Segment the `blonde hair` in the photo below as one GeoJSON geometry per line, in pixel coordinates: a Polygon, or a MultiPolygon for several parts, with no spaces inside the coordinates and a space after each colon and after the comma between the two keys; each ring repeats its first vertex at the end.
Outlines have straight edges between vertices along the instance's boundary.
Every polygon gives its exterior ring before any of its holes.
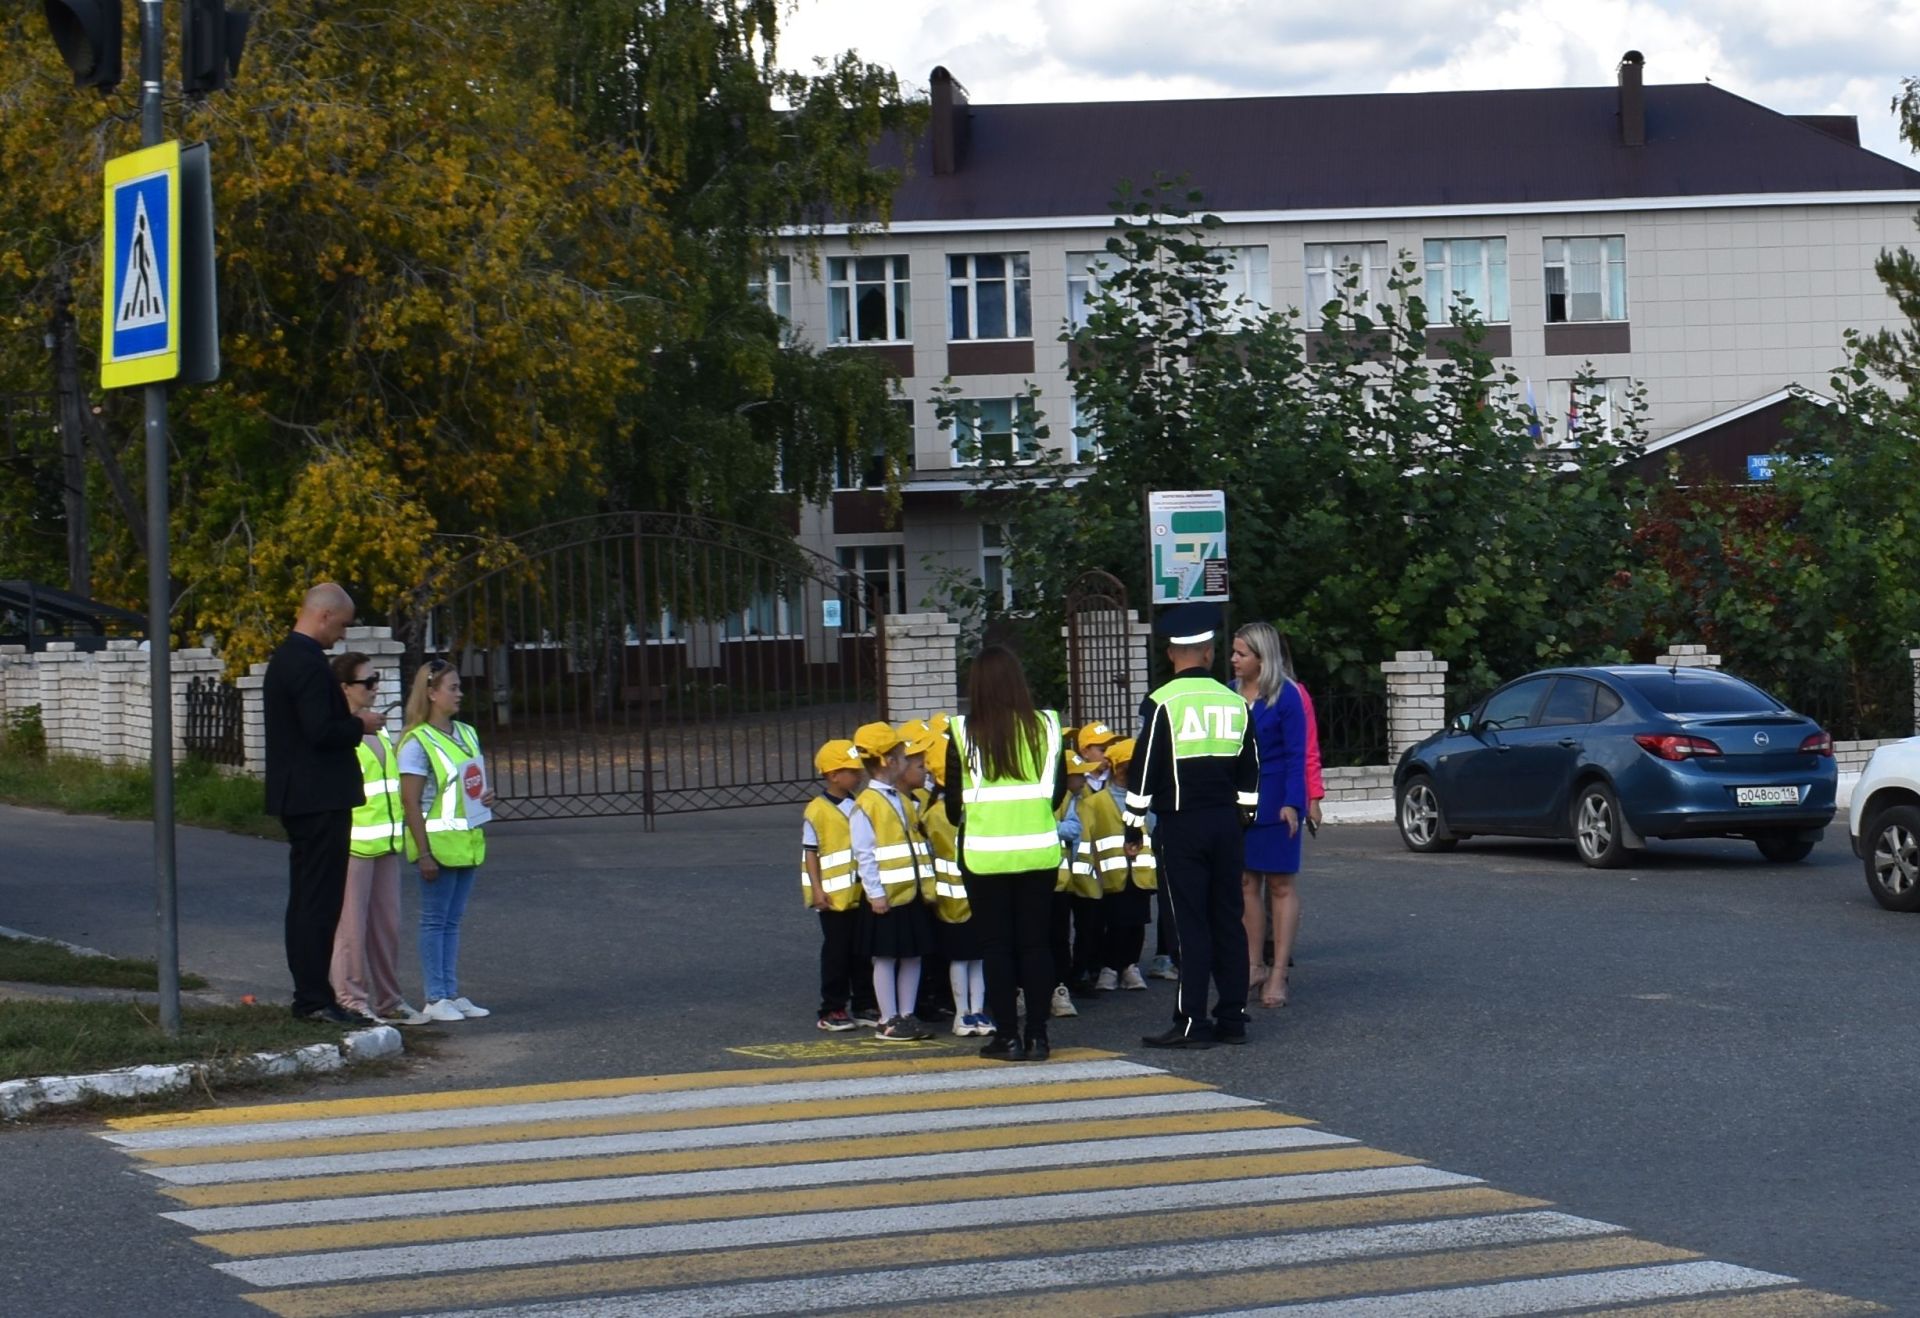
{"type": "Polygon", "coordinates": [[[1260,670],[1255,686],[1254,698],[1271,705],[1290,676],[1279,632],[1268,622],[1252,622],[1237,628],[1235,638],[1243,642],[1259,662],[1260,670]]]}
{"type": "Polygon", "coordinates": [[[454,671],[453,665],[445,660],[433,659],[423,664],[415,673],[405,707],[403,739],[417,728],[428,722],[431,708],[430,693],[447,674],[454,671]]]}

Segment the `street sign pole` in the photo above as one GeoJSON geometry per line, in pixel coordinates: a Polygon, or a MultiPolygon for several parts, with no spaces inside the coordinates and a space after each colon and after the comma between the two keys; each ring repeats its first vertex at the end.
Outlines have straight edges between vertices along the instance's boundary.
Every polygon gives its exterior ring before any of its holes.
{"type": "MultiPolygon", "coordinates": [[[[158,1007],[161,1027],[172,1036],[180,1032],[177,877],[174,821],[173,726],[170,650],[171,581],[170,576],[167,395],[165,383],[151,381],[144,386],[148,551],[148,631],[151,695],[151,769],[153,782],[154,850],[158,936],[158,1007]]],[[[162,0],[140,0],[140,57],[142,148],[157,146],[164,140],[162,102],[164,21],[162,0]]],[[[169,315],[178,315],[176,302],[169,315]]]]}

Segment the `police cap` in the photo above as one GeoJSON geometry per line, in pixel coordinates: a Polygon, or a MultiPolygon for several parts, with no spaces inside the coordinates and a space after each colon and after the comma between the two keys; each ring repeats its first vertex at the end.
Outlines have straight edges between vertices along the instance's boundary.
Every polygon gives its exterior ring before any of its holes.
{"type": "Polygon", "coordinates": [[[1196,646],[1211,643],[1223,624],[1223,612],[1218,604],[1209,602],[1193,602],[1172,607],[1162,612],[1156,622],[1156,629],[1169,645],[1196,646]]]}

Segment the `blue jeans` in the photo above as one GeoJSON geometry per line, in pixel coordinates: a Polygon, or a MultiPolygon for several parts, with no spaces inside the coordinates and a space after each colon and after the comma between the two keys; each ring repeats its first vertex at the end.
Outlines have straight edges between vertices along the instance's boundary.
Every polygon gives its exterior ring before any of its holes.
{"type": "Polygon", "coordinates": [[[442,867],[433,882],[422,880],[419,946],[427,1003],[460,997],[457,970],[460,926],[478,867],[459,869],[442,867]]]}

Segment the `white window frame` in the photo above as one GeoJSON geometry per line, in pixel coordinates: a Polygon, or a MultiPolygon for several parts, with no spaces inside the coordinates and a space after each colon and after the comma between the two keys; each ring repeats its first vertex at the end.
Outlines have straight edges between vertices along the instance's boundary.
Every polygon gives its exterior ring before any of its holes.
{"type": "Polygon", "coordinates": [[[722,621],[722,642],[749,642],[798,639],[801,634],[793,627],[795,610],[784,593],[763,592],[746,607],[725,616],[722,621]],[[768,602],[772,604],[773,630],[766,632],[751,631],[760,606],[768,602]]]}
{"type": "MultiPolygon", "coordinates": [[[[844,573],[867,585],[873,584],[875,574],[884,577],[884,607],[888,614],[906,613],[906,561],[904,540],[842,544],[836,549],[836,558],[844,573]],[[865,559],[872,550],[886,550],[887,561],[879,568],[872,567],[865,559]]],[[[862,627],[846,626],[843,630],[845,634],[866,635],[873,631],[872,621],[863,598],[848,602],[854,616],[867,624],[862,627]]]]}
{"type": "Polygon", "coordinates": [[[764,303],[783,322],[792,322],[792,261],[790,257],[782,255],[770,258],[764,271],[757,276],[749,278],[749,294],[764,303]]]}
{"type": "MultiPolygon", "coordinates": [[[[877,484],[867,481],[868,467],[863,465],[858,484],[852,480],[853,473],[850,467],[852,456],[842,451],[835,458],[832,476],[832,489],[837,492],[885,489],[886,485],[884,478],[877,484]]],[[[914,404],[912,399],[893,399],[893,404],[905,410],[909,441],[904,469],[901,474],[903,479],[910,477],[914,469],[914,404]]],[[[875,439],[870,441],[867,454],[868,464],[874,459],[887,456],[883,440],[875,439]]]]}
{"type": "Polygon", "coordinates": [[[1621,233],[1612,235],[1551,237],[1543,239],[1543,321],[1548,324],[1625,323],[1628,319],[1626,254],[1626,239],[1621,233]],[[1577,242],[1600,243],[1599,258],[1597,264],[1600,272],[1598,293],[1601,313],[1598,317],[1577,317],[1573,315],[1573,245],[1577,242]],[[1559,271],[1566,314],[1559,318],[1552,316],[1552,274],[1559,271]]]}
{"type": "MultiPolygon", "coordinates": [[[[974,417],[979,417],[984,408],[1004,404],[1008,406],[1009,434],[1013,448],[1011,460],[1015,465],[1029,465],[1039,460],[1038,445],[1033,445],[1022,457],[1020,427],[1020,418],[1023,411],[1031,419],[1034,401],[1024,396],[1009,397],[967,399],[963,402],[972,406],[974,417]]],[[[999,462],[985,454],[977,434],[973,435],[975,456],[962,457],[962,443],[969,438],[970,422],[957,415],[950,424],[952,435],[949,451],[951,465],[957,468],[982,466],[989,461],[999,462]]]]}
{"type": "Polygon", "coordinates": [[[989,563],[995,564],[999,581],[1000,606],[1003,612],[1013,612],[1015,605],[1015,583],[1008,563],[1005,542],[1005,527],[983,522],[981,526],[981,585],[988,590],[992,589],[988,568],[989,563]],[[993,533],[998,533],[998,543],[994,543],[993,533]]]}
{"type": "Polygon", "coordinates": [[[1226,286],[1220,291],[1224,309],[1233,328],[1243,328],[1271,309],[1272,286],[1269,248],[1265,245],[1218,246],[1212,251],[1226,257],[1226,267],[1220,274],[1226,286]]]}
{"type": "Polygon", "coordinates": [[[1032,340],[1031,278],[1030,253],[1020,252],[952,253],[947,257],[949,337],[954,341],[977,342],[1012,342],[1032,340]],[[981,284],[1005,285],[1006,335],[990,336],[980,334],[979,295],[981,284]],[[1004,273],[999,276],[981,276],[977,265],[982,258],[1004,260],[1004,273]],[[963,297],[967,321],[965,333],[955,322],[954,305],[956,293],[963,297]],[[1023,309],[1026,317],[1025,331],[1021,331],[1019,321],[1023,309]]]}
{"type": "Polygon", "coordinates": [[[1387,296],[1392,260],[1386,241],[1308,243],[1304,245],[1305,300],[1309,314],[1317,314],[1330,302],[1338,301],[1350,309],[1368,311],[1387,296]],[[1317,296],[1314,291],[1316,280],[1323,282],[1326,296],[1317,296]],[[1357,286],[1346,288],[1346,281],[1357,276],[1357,286]]]}
{"type": "Polygon", "coordinates": [[[1067,304],[1067,321],[1070,329],[1077,330],[1085,327],[1087,319],[1086,308],[1098,296],[1103,283],[1102,275],[1113,268],[1113,255],[1103,250],[1095,251],[1070,251],[1065,254],[1067,304]]]}
{"type": "Polygon", "coordinates": [[[828,330],[830,343],[838,344],[885,343],[908,343],[912,342],[910,258],[903,254],[850,255],[827,257],[828,289],[828,330]],[[864,338],[859,336],[859,306],[862,290],[877,289],[881,291],[887,332],[886,337],[864,338]],[[878,279],[863,278],[860,273],[861,263],[874,260],[885,262],[885,273],[878,279]],[[844,301],[844,326],[840,306],[835,304],[844,301]]]}
{"type": "Polygon", "coordinates": [[[1545,413],[1540,417],[1543,440],[1565,441],[1581,434],[1608,433],[1621,424],[1630,413],[1634,380],[1625,376],[1594,379],[1589,390],[1580,398],[1578,432],[1568,426],[1569,414],[1573,411],[1575,378],[1548,379],[1545,413]]]}
{"type": "Polygon", "coordinates": [[[1080,397],[1075,393],[1070,395],[1070,417],[1069,432],[1071,448],[1067,455],[1069,460],[1076,464],[1092,463],[1100,460],[1104,455],[1101,437],[1091,421],[1083,419],[1080,397]]]}
{"type": "Polygon", "coordinates": [[[1485,325],[1511,324],[1511,285],[1508,240],[1504,235],[1461,236],[1424,239],[1422,247],[1423,288],[1429,317],[1435,326],[1451,324],[1456,296],[1454,273],[1457,265],[1453,245],[1460,243],[1478,243],[1480,247],[1479,267],[1483,287],[1487,290],[1484,304],[1477,304],[1471,309],[1485,325]],[[1437,264],[1445,273],[1446,287],[1436,295],[1434,273],[1437,264]],[[1431,250],[1434,244],[1443,245],[1443,260],[1435,263],[1431,250]],[[1494,271],[1497,264],[1499,272],[1497,303],[1494,271]],[[1497,263],[1492,259],[1496,245],[1500,256],[1497,263]]]}

